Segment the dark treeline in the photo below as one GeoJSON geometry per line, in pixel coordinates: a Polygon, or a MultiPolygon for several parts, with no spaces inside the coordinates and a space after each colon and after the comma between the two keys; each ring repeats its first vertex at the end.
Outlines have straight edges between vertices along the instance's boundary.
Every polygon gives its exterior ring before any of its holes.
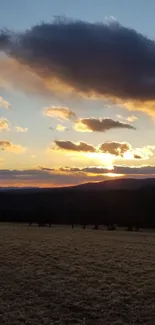
{"type": "Polygon", "coordinates": [[[104,225],[111,229],[115,229],[115,226],[125,227],[129,230],[143,228],[155,228],[155,217],[154,213],[155,197],[155,189],[149,188],[133,190],[111,190],[97,191],[95,190],[83,191],[79,189],[67,188],[69,189],[50,189],[34,191],[12,191],[0,192],[0,218],[1,222],[11,222],[36,223],[40,225],[47,224],[67,224],[74,225],[79,224],[84,228],[88,225],[93,225],[97,230],[99,225],[104,225]]]}

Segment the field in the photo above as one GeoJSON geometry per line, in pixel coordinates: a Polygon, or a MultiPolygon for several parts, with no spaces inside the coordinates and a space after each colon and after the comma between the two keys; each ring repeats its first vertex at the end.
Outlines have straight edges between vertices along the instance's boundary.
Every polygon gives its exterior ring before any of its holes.
{"type": "Polygon", "coordinates": [[[29,324],[38,325],[67,324],[116,325],[140,324],[155,325],[155,233],[145,233],[111,232],[99,230],[98,231],[66,228],[61,227],[47,228],[30,227],[19,225],[8,225],[0,224],[0,324],[15,325],[29,324]]]}

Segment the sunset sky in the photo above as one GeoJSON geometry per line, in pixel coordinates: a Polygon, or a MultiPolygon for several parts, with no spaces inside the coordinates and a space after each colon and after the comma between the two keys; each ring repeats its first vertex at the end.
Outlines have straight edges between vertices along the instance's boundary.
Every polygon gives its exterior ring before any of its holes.
{"type": "Polygon", "coordinates": [[[0,116],[0,186],[60,186],[71,185],[93,181],[100,181],[114,177],[155,177],[155,25],[154,20],[155,0],[53,0],[0,0],[0,116]]]}

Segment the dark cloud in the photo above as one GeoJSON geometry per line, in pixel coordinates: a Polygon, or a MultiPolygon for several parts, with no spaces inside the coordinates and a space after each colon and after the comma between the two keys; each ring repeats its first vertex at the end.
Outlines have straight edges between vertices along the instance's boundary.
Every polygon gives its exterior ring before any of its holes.
{"type": "Polygon", "coordinates": [[[104,132],[111,129],[121,128],[124,129],[131,129],[135,130],[135,126],[134,128],[132,125],[108,118],[99,119],[95,118],[82,118],[84,119],[80,119],[75,122],[75,127],[74,125],[75,130],[82,132],[96,131],[97,132],[104,132]]]}
{"type": "Polygon", "coordinates": [[[129,175],[155,175],[155,166],[148,166],[150,165],[146,166],[133,167],[123,166],[114,166],[113,172],[115,173],[129,175]]]}
{"type": "Polygon", "coordinates": [[[5,30],[3,29],[0,34],[0,50],[2,50],[2,51],[6,49],[8,49],[9,43],[11,46],[12,39],[11,41],[12,36],[10,32],[6,29],[5,30]]]}
{"type": "Polygon", "coordinates": [[[82,168],[74,167],[60,167],[59,170],[63,172],[80,173],[78,172],[83,173],[99,174],[103,174],[111,172],[109,169],[101,167],[86,167],[82,168]]]}
{"type": "Polygon", "coordinates": [[[100,145],[99,150],[104,153],[109,153],[116,156],[123,156],[123,155],[126,151],[131,150],[131,147],[129,143],[123,142],[118,142],[114,141],[112,142],[106,142],[100,145]]]}
{"type": "Polygon", "coordinates": [[[101,144],[95,147],[85,142],[74,143],[74,142],[67,140],[58,140],[54,141],[53,146],[48,150],[63,150],[67,152],[71,151],[72,152],[81,152],[85,153],[89,152],[93,153],[108,154],[128,160],[141,159],[147,159],[153,155],[154,146],[149,145],[145,147],[141,148],[132,148],[132,147],[129,143],[125,142],[111,141],[104,142],[101,144]]]}
{"type": "Polygon", "coordinates": [[[86,143],[85,142],[75,143],[71,141],[59,140],[58,140],[54,142],[56,146],[56,148],[69,151],[84,152],[95,152],[96,150],[93,146],[86,143]]]}
{"type": "Polygon", "coordinates": [[[6,31],[1,31],[0,38],[0,49],[21,63],[33,69],[37,75],[46,80],[51,88],[55,86],[57,79],[68,87],[73,88],[80,92],[88,94],[96,94],[127,101],[127,100],[150,101],[155,99],[155,42],[132,29],[124,27],[117,23],[106,25],[102,23],[91,23],[83,21],[76,21],[64,19],[58,19],[50,23],[43,23],[35,26],[18,35],[13,35],[6,31]]]}
{"type": "Polygon", "coordinates": [[[138,155],[139,154],[134,154],[134,158],[137,159],[142,159],[142,156],[138,155]]]}

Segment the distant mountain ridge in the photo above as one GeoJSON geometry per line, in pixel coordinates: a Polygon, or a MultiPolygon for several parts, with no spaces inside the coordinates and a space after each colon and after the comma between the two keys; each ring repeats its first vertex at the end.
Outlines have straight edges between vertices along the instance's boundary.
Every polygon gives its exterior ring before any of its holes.
{"type": "Polygon", "coordinates": [[[76,186],[76,188],[88,190],[110,190],[115,189],[113,190],[126,189],[137,189],[145,187],[155,187],[155,178],[136,179],[132,178],[121,178],[119,179],[108,180],[101,182],[93,183],[89,183],[83,184],[76,186]]]}
{"type": "Polygon", "coordinates": [[[48,188],[32,187],[21,187],[23,188],[17,187],[7,187],[3,188],[3,187],[0,188],[0,192],[6,192],[19,191],[23,193],[24,192],[45,192],[45,191],[49,192],[53,191],[72,190],[94,190],[98,191],[103,190],[127,190],[131,189],[131,190],[150,187],[155,188],[155,178],[145,178],[141,179],[131,178],[118,178],[120,179],[115,179],[107,180],[100,182],[91,182],[77,185],[73,186],[63,187],[48,188]]]}

